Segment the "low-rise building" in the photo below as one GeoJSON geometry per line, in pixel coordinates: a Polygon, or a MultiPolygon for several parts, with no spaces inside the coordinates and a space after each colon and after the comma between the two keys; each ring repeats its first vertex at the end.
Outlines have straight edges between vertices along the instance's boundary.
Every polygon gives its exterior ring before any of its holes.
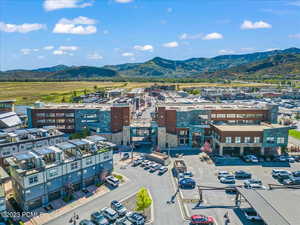
{"type": "Polygon", "coordinates": [[[103,181],[106,175],[110,174],[113,168],[113,156],[112,145],[106,142],[101,139],[97,141],[96,137],[87,137],[89,138],[64,142],[48,147],[39,148],[26,152],[16,154],[6,159],[9,169],[11,175],[13,191],[15,199],[23,210],[31,210],[36,208],[45,206],[51,201],[60,198],[68,193],[73,193],[94,183],[103,181]]]}
{"type": "Polygon", "coordinates": [[[287,147],[288,141],[288,133],[289,127],[276,124],[271,124],[264,123],[257,125],[212,125],[212,138],[213,152],[220,155],[229,155],[233,156],[248,155],[248,154],[268,156],[277,154],[281,148],[287,147]]]}

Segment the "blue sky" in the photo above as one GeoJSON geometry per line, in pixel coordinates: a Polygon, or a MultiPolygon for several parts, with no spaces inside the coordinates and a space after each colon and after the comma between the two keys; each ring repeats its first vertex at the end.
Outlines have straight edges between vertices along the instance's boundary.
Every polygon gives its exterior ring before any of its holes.
{"type": "Polygon", "coordinates": [[[129,62],[142,62],[157,56],[172,59],[185,59],[195,57],[210,57],[222,54],[237,54],[274,49],[282,49],[292,47],[300,47],[300,0],[186,0],[0,0],[0,70],[17,69],[21,68],[28,69],[51,66],[59,64],[72,65],[84,65],[101,66],[109,64],[117,64],[129,62]]]}

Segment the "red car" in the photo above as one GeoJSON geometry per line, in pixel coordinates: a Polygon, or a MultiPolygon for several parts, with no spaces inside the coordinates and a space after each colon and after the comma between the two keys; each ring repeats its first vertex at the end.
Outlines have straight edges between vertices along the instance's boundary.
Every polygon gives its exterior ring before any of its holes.
{"type": "Polygon", "coordinates": [[[200,215],[194,215],[192,216],[191,217],[191,223],[189,224],[194,225],[198,224],[201,225],[199,224],[204,225],[214,225],[214,218],[210,216],[206,217],[208,216],[200,215]]]}

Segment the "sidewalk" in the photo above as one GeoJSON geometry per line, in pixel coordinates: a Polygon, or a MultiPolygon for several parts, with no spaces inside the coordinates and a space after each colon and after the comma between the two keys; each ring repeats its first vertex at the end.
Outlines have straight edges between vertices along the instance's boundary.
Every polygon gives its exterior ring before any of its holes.
{"type": "Polygon", "coordinates": [[[39,216],[34,217],[29,221],[24,224],[27,225],[37,225],[44,224],[55,218],[60,216],[80,206],[101,196],[110,191],[105,185],[100,186],[102,187],[97,188],[97,189],[93,195],[89,197],[84,196],[70,203],[65,203],[65,205],[58,209],[50,212],[50,213],[45,212],[40,214],[39,216]]]}

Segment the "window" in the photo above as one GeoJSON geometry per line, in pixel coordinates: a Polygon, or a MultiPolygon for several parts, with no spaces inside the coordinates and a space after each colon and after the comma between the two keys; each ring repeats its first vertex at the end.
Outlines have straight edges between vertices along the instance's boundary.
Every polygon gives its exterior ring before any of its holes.
{"type": "Polygon", "coordinates": [[[216,114],[211,114],[211,118],[216,118],[216,114]]]}
{"type": "Polygon", "coordinates": [[[57,175],[58,173],[56,168],[54,169],[50,169],[49,172],[49,177],[52,177],[57,175]]]}
{"type": "Polygon", "coordinates": [[[72,164],[71,162],[71,170],[73,170],[77,168],[78,167],[77,162],[73,162],[72,164]]]}
{"type": "Polygon", "coordinates": [[[38,176],[31,176],[33,177],[29,177],[29,184],[33,184],[38,182],[38,176]]]}
{"type": "Polygon", "coordinates": [[[66,113],[65,116],[68,117],[74,117],[74,113],[66,113]]]}
{"type": "Polygon", "coordinates": [[[86,161],[86,165],[88,165],[92,164],[92,158],[87,158],[86,161]]]}
{"type": "Polygon", "coordinates": [[[277,140],[277,144],[284,144],[285,142],[285,138],[283,137],[278,137],[277,140]]]}
{"type": "Polygon", "coordinates": [[[217,114],[217,118],[226,118],[226,114],[217,114]]]}
{"type": "Polygon", "coordinates": [[[179,133],[180,136],[186,136],[188,133],[188,131],[186,130],[180,130],[179,133]]]}
{"type": "Polygon", "coordinates": [[[82,117],[87,118],[97,118],[97,114],[84,114],[84,116],[82,117]]]}
{"type": "Polygon", "coordinates": [[[36,116],[39,117],[45,117],[45,113],[37,113],[36,116]]]}
{"type": "Polygon", "coordinates": [[[56,117],[64,117],[64,113],[56,113],[56,117]]]}
{"type": "Polygon", "coordinates": [[[231,143],[231,139],[233,138],[230,137],[226,137],[225,142],[227,143],[231,143]]]}
{"type": "Polygon", "coordinates": [[[254,143],[260,143],[260,137],[254,137],[254,143]]]}
{"type": "Polygon", "coordinates": [[[227,118],[236,118],[236,114],[227,114],[227,118]]]}
{"type": "Polygon", "coordinates": [[[244,139],[244,143],[250,143],[251,141],[250,137],[245,137],[244,139]]]}
{"type": "Polygon", "coordinates": [[[274,137],[267,137],[266,139],[268,144],[269,142],[271,144],[275,142],[275,141],[274,137]]]}
{"type": "Polygon", "coordinates": [[[241,137],[235,137],[235,143],[241,143],[241,137]]]}

